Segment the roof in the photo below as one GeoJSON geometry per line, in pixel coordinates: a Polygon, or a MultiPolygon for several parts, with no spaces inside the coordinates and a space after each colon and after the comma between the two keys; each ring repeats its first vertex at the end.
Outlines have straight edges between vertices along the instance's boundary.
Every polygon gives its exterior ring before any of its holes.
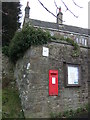
{"type": "Polygon", "coordinates": [[[66,31],[71,32],[77,33],[83,35],[83,34],[86,35],[90,35],[90,29],[87,29],[79,27],[68,25],[63,25],[65,24],[59,25],[56,23],[43,21],[32,19],[30,19],[31,24],[34,26],[44,27],[47,28],[55,29],[59,30],[57,29],[62,30],[68,32],[66,31]]]}

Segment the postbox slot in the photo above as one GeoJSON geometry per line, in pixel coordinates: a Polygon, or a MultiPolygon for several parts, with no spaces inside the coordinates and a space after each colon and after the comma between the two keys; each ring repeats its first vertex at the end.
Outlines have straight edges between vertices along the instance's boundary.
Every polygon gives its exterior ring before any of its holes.
{"type": "Polygon", "coordinates": [[[56,73],[51,73],[51,75],[56,75],[56,73]]]}

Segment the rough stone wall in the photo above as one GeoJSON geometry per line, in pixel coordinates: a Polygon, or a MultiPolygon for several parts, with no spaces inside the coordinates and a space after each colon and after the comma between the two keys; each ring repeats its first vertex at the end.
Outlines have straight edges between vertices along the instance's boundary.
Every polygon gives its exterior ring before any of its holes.
{"type": "Polygon", "coordinates": [[[25,114],[26,119],[27,118],[41,118],[39,117],[45,118],[50,117],[50,114],[51,112],[58,113],[66,110],[73,109],[73,110],[77,108],[85,105],[88,101],[88,86],[87,82],[88,78],[88,53],[86,48],[82,47],[80,49],[80,56],[78,57],[72,57],[72,54],[73,46],[66,44],[54,42],[51,42],[51,43],[41,46],[31,46],[31,47],[25,54],[23,58],[23,59],[18,60],[15,70],[14,75],[16,79],[20,94],[22,106],[25,114]],[[81,67],[81,86],[79,87],[70,87],[66,88],[65,86],[64,71],[63,66],[64,62],[68,62],[77,64],[79,63],[81,67]],[[48,90],[49,76],[49,71],[50,69],[54,69],[58,70],[58,96],[49,96],[48,90]],[[43,46],[45,47],[45,46],[49,48],[49,56],[47,57],[42,56],[42,52],[43,46]]]}

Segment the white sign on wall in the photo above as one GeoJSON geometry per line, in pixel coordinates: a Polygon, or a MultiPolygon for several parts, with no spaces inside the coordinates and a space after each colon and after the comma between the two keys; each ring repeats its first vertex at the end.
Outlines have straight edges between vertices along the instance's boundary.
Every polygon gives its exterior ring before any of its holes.
{"type": "Polygon", "coordinates": [[[68,66],[68,84],[78,84],[79,76],[79,68],[74,66],[68,66]]]}
{"type": "Polygon", "coordinates": [[[30,63],[27,64],[27,69],[31,68],[30,67],[30,63]]]}
{"type": "Polygon", "coordinates": [[[43,47],[43,51],[42,55],[45,56],[47,56],[48,58],[49,54],[49,48],[45,47],[43,47]]]}

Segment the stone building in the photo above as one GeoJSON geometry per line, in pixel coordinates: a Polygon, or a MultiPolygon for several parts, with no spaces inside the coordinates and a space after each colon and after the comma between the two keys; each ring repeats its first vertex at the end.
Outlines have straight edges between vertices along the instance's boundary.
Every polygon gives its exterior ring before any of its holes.
{"type": "Polygon", "coordinates": [[[73,46],[70,44],[64,41],[54,40],[52,40],[52,42],[42,46],[41,45],[36,47],[35,46],[31,46],[25,54],[22,59],[18,60],[16,64],[16,67],[14,73],[18,86],[20,94],[21,100],[22,105],[24,112],[26,118],[49,118],[51,113],[57,113],[72,109],[74,110],[80,107],[84,107],[88,102],[88,51],[90,38],[90,34],[88,34],[88,29],[81,28],[79,27],[66,25],[62,24],[62,20],[63,16],[60,9],[57,18],[57,23],[54,23],[37,20],[31,19],[29,17],[29,11],[30,9],[27,3],[27,8],[25,15],[24,23],[30,22],[35,28],[39,27],[45,30],[49,30],[50,34],[53,36],[64,36],[64,38],[71,38],[75,41],[77,42],[80,47],[80,52],[78,57],[74,57],[72,56],[73,50],[73,46]],[[57,83],[57,90],[53,88],[57,83]],[[51,84],[50,82],[51,79],[51,84]]]}

